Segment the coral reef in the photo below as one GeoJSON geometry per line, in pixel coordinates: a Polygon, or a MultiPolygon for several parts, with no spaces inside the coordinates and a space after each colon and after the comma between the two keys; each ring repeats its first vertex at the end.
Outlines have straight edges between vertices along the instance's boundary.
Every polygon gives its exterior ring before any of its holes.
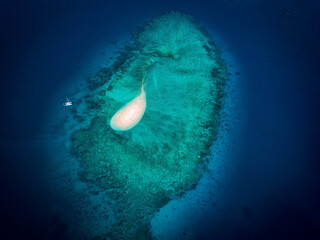
{"type": "Polygon", "coordinates": [[[126,47],[111,67],[102,69],[94,76],[88,79],[88,86],[91,92],[86,99],[88,111],[94,117],[89,127],[75,131],[72,136],[72,149],[79,159],[83,172],[81,176],[83,181],[92,183],[107,191],[115,201],[114,209],[117,222],[102,238],[119,239],[151,239],[150,218],[172,198],[179,196],[196,185],[206,165],[206,158],[217,133],[217,115],[221,107],[221,100],[223,96],[223,87],[228,75],[219,50],[204,29],[189,16],[176,12],[167,12],[145,24],[139,32],[135,34],[132,43],[126,47]],[[132,129],[122,132],[113,130],[109,124],[112,117],[120,108],[140,94],[141,78],[145,79],[144,86],[147,102],[145,113],[140,122],[132,129]]]}

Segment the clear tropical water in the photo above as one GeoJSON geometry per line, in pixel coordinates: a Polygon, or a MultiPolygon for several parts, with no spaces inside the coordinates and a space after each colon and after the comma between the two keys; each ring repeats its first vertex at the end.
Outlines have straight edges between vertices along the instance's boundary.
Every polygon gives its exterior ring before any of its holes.
{"type": "MultiPolygon", "coordinates": [[[[76,161],[72,161],[61,154],[68,144],[62,140],[68,134],[60,121],[70,114],[70,110],[63,108],[62,104],[76,89],[84,86],[85,79],[113,60],[119,50],[130,38],[136,27],[167,10],[177,10],[193,16],[202,24],[221,48],[229,70],[232,94],[223,111],[227,117],[217,141],[212,149],[213,161],[197,188],[189,192],[181,199],[176,199],[168,203],[151,222],[154,236],[166,238],[193,239],[317,239],[319,235],[319,184],[319,112],[319,32],[317,26],[319,6],[315,1],[236,1],[221,0],[217,1],[65,1],[0,1],[1,48],[1,160],[1,229],[2,239],[65,239],[76,217],[92,214],[92,219],[104,219],[93,203],[103,202],[106,196],[99,194],[90,199],[84,194],[81,199],[68,200],[70,190],[95,191],[80,184],[74,185],[79,169],[76,161]],[[56,171],[65,171],[63,179],[52,179],[56,171]],[[89,203],[84,205],[83,199],[89,203]]],[[[99,231],[107,226],[109,222],[88,220],[84,223],[89,231],[99,231]]],[[[112,213],[107,217],[112,223],[112,213]]]]}

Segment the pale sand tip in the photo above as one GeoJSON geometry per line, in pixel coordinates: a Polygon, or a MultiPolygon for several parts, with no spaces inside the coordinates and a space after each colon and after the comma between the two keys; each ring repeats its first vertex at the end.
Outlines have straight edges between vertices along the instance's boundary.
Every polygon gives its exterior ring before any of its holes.
{"type": "Polygon", "coordinates": [[[113,130],[120,131],[124,131],[129,130],[136,126],[139,123],[143,116],[145,112],[146,106],[146,95],[142,86],[141,93],[141,94],[122,107],[122,108],[117,111],[110,121],[110,125],[113,130]]]}

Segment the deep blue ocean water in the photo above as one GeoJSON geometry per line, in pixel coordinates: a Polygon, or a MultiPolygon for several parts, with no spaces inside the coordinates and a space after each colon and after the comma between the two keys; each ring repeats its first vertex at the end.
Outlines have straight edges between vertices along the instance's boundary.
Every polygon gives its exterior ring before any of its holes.
{"type": "Polygon", "coordinates": [[[62,239],[67,227],[59,221],[59,216],[53,217],[49,209],[55,200],[55,196],[46,194],[47,181],[44,169],[49,162],[43,142],[48,134],[47,125],[50,108],[58,90],[68,85],[66,81],[96,48],[105,42],[116,41],[134,31],[137,26],[166,10],[178,10],[192,15],[208,29],[216,33],[238,65],[242,88],[245,118],[242,128],[243,136],[237,144],[241,150],[232,156],[233,169],[227,179],[215,212],[209,211],[198,220],[196,239],[320,239],[320,106],[320,32],[318,28],[320,4],[315,1],[282,0],[274,1],[253,0],[171,1],[105,1],[99,0],[57,1],[12,1],[0,0],[0,92],[1,105],[0,152],[0,210],[1,224],[0,239],[62,239]]]}

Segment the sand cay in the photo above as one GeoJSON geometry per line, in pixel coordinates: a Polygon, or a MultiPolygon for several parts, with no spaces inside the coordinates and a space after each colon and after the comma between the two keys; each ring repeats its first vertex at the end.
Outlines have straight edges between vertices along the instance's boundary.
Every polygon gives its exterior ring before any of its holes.
{"type": "Polygon", "coordinates": [[[206,167],[206,157],[210,152],[210,147],[216,138],[219,122],[217,117],[221,108],[225,84],[228,74],[219,50],[205,30],[189,16],[175,11],[163,14],[147,23],[133,36],[133,40],[123,51],[111,67],[102,69],[94,76],[88,79],[88,86],[91,92],[86,97],[86,107],[93,119],[89,127],[75,131],[72,135],[72,150],[79,160],[82,169],[81,180],[93,184],[104,190],[108,190],[111,199],[115,201],[114,208],[116,223],[104,234],[96,239],[152,239],[150,231],[150,222],[154,214],[172,199],[182,195],[196,185],[206,167]],[[141,94],[141,85],[145,93],[146,106],[133,126],[121,131],[110,126],[110,122],[117,112],[141,94]]]}

